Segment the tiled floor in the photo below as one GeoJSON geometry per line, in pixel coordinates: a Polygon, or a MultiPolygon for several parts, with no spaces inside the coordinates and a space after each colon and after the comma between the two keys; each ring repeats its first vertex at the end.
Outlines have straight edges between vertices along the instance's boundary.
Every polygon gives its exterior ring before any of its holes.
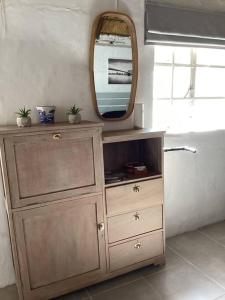
{"type": "MultiPolygon", "coordinates": [[[[162,267],[148,267],[111,280],[65,296],[57,298],[57,300],[140,300],[215,300],[225,300],[225,222],[221,222],[213,225],[202,228],[197,231],[188,233],[172,238],[167,241],[167,264],[162,267]]],[[[15,286],[11,286],[4,289],[0,289],[0,300],[17,300],[18,298],[15,286]]]]}

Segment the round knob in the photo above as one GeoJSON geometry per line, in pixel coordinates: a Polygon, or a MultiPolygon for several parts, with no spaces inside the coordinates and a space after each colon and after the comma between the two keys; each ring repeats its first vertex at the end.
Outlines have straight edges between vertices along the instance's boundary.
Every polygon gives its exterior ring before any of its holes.
{"type": "Polygon", "coordinates": [[[60,133],[54,133],[56,134],[52,134],[54,135],[52,136],[54,140],[60,140],[62,136],[60,133]]]}
{"type": "Polygon", "coordinates": [[[136,249],[140,249],[141,247],[141,243],[139,242],[135,244],[134,247],[136,249]]]}
{"type": "Polygon", "coordinates": [[[140,216],[137,212],[134,216],[135,221],[136,221],[140,220],[140,216]]]}
{"type": "Polygon", "coordinates": [[[133,188],[134,193],[135,192],[139,192],[140,190],[140,186],[135,185],[133,188]]]}
{"type": "Polygon", "coordinates": [[[102,222],[103,223],[99,223],[98,226],[98,230],[100,231],[104,231],[104,223],[102,222]]]}

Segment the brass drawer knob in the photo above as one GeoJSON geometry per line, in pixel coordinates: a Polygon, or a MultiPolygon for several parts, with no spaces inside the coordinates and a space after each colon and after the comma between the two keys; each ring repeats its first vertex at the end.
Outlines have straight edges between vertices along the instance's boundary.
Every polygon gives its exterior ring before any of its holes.
{"type": "Polygon", "coordinates": [[[99,223],[98,226],[98,230],[100,231],[104,231],[104,223],[102,222],[103,223],[99,223]]]}
{"type": "Polygon", "coordinates": [[[133,187],[133,191],[135,192],[139,192],[140,190],[140,186],[136,185],[133,187]]]}
{"type": "Polygon", "coordinates": [[[140,249],[141,247],[141,243],[139,242],[135,244],[134,247],[136,249],[140,249]]]}
{"type": "Polygon", "coordinates": [[[134,220],[136,221],[140,220],[140,216],[137,212],[134,216],[134,220]]]}
{"type": "Polygon", "coordinates": [[[54,140],[60,140],[62,137],[63,136],[59,133],[54,133],[56,134],[52,134],[54,135],[52,136],[54,140]]]}

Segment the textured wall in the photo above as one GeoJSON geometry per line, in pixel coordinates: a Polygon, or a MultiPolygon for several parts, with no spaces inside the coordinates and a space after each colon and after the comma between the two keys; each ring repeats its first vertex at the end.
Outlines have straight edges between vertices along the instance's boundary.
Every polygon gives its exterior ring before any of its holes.
{"type": "Polygon", "coordinates": [[[165,146],[170,147],[187,145],[197,149],[197,153],[185,152],[171,152],[165,153],[165,195],[166,203],[166,228],[167,236],[171,236],[198,228],[204,225],[216,222],[225,219],[225,188],[224,184],[225,168],[225,130],[216,131],[201,133],[193,133],[182,135],[167,136],[165,139],[165,146]]]}
{"type": "MultiPolygon", "coordinates": [[[[37,120],[37,115],[35,107],[42,104],[50,105],[54,103],[57,107],[56,117],[57,121],[61,121],[65,120],[65,108],[75,102],[83,108],[83,117],[87,119],[97,120],[91,100],[88,65],[90,36],[91,34],[91,28],[94,18],[100,13],[107,10],[114,10],[116,7],[116,0],[84,0],[80,1],[64,0],[37,0],[33,1],[19,0],[5,0],[7,29],[5,35],[0,33],[0,124],[11,124],[15,122],[15,110],[20,106],[25,105],[33,109],[33,113],[32,117],[35,123],[37,120]]],[[[132,123],[132,119],[122,123],[124,127],[129,127],[132,123]]]]}

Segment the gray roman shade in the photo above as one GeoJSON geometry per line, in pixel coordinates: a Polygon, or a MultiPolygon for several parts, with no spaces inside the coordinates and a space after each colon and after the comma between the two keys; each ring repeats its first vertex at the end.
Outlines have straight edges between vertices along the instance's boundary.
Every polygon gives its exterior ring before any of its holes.
{"type": "Polygon", "coordinates": [[[145,25],[145,44],[174,44],[190,46],[225,47],[225,12],[218,12],[196,8],[186,8],[172,5],[157,3],[150,0],[146,0],[145,25]]]}

